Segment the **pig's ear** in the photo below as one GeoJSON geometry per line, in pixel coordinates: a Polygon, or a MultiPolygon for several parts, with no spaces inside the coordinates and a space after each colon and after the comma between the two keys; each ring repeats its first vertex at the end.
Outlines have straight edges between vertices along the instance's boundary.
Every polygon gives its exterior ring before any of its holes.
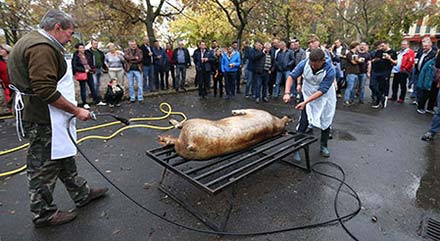
{"type": "Polygon", "coordinates": [[[166,146],[170,145],[174,145],[176,143],[177,139],[171,136],[167,135],[168,136],[158,136],[157,141],[162,145],[166,146]]]}
{"type": "Polygon", "coordinates": [[[293,117],[285,116],[280,119],[283,121],[285,126],[289,125],[288,124],[293,122],[294,120],[294,118],[293,117]]]}

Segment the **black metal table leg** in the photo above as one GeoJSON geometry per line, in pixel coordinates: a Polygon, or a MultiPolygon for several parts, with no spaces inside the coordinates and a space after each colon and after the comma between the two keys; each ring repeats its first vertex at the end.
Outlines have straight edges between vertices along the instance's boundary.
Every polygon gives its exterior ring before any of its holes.
{"type": "Polygon", "coordinates": [[[309,147],[308,145],[303,148],[304,150],[306,162],[306,169],[305,169],[309,174],[311,171],[310,157],[309,154],[309,147]]]}

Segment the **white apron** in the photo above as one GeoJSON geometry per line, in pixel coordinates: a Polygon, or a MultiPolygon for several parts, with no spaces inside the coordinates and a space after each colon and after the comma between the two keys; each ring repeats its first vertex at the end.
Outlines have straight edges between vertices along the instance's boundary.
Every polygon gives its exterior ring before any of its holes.
{"type": "MultiPolygon", "coordinates": [[[[50,114],[52,134],[51,149],[51,158],[52,160],[64,158],[73,156],[77,154],[77,150],[74,144],[69,137],[67,130],[68,119],[73,115],[48,104],[50,114]]],[[[65,60],[68,67],[66,73],[58,83],[57,86],[57,90],[61,93],[63,97],[76,106],[75,94],[74,79],[71,67],[71,60],[65,57],[65,60]]],[[[70,126],[70,130],[72,135],[76,142],[77,135],[76,134],[76,119],[72,119],[70,126]]]]}
{"type": "MultiPolygon", "coordinates": [[[[328,91],[325,94],[311,102],[306,105],[306,111],[308,119],[309,124],[313,126],[322,130],[329,128],[333,120],[335,114],[336,106],[336,90],[334,84],[332,84],[328,91]]],[[[307,62],[304,68],[303,77],[304,81],[303,82],[302,91],[304,99],[308,99],[312,95],[318,91],[320,84],[326,75],[326,71],[322,69],[315,74],[313,72],[308,62],[307,62]]]]}

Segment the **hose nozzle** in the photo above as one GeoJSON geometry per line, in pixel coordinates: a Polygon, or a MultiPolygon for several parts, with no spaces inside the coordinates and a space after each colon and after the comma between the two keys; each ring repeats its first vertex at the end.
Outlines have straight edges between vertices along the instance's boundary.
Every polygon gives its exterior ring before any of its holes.
{"type": "Polygon", "coordinates": [[[129,124],[130,126],[130,124],[129,120],[121,117],[115,116],[114,117],[115,119],[119,121],[128,126],[129,124]]]}

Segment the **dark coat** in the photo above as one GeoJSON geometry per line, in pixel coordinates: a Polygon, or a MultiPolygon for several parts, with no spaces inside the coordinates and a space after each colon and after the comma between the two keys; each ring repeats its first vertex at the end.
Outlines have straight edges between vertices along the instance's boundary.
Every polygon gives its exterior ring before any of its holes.
{"type": "MultiPolygon", "coordinates": [[[[188,67],[189,66],[191,65],[191,61],[189,52],[187,48],[183,48],[185,59],[185,63],[188,67]]],[[[178,52],[179,48],[175,48],[173,52],[172,58],[174,63],[177,64],[178,64],[177,57],[178,59],[178,52]]],[[[181,64],[180,62],[179,64],[181,64]]]]}
{"type": "Polygon", "coordinates": [[[254,48],[251,48],[248,52],[248,59],[249,61],[247,66],[247,70],[250,71],[254,72],[256,69],[256,62],[257,62],[265,56],[262,50],[258,50],[254,48]]]}
{"type": "Polygon", "coordinates": [[[292,52],[289,48],[285,51],[281,50],[279,51],[275,60],[275,63],[277,71],[287,71],[291,70],[295,63],[295,59],[293,51],[292,52]]]}
{"type": "Polygon", "coordinates": [[[213,52],[208,49],[206,49],[204,53],[203,58],[208,58],[208,61],[206,62],[202,62],[201,50],[199,49],[198,49],[194,51],[193,58],[195,66],[197,71],[202,71],[211,72],[213,69],[212,65],[213,65],[215,61],[215,57],[213,53],[213,52]]]}
{"type": "Polygon", "coordinates": [[[265,55],[262,50],[258,50],[254,48],[253,48],[249,50],[249,54],[248,56],[249,62],[247,68],[247,70],[254,72],[256,71],[257,62],[261,61],[262,59],[263,63],[263,68],[264,66],[264,57],[265,55]]]}
{"type": "MultiPolygon", "coordinates": [[[[435,58],[437,52],[437,48],[433,47],[432,49],[427,56],[425,56],[421,65],[421,67],[420,69],[418,68],[419,64],[415,64],[415,72],[416,74],[420,73],[421,70],[426,63],[430,60],[434,58],[435,58]]],[[[415,57],[416,59],[420,60],[420,59],[423,54],[423,49],[419,49],[415,57]]]]}
{"type": "MultiPolygon", "coordinates": [[[[87,49],[85,52],[85,54],[88,60],[88,62],[92,70],[94,70],[96,69],[95,62],[95,57],[93,53],[90,49],[87,49]]],[[[107,66],[105,64],[105,56],[103,52],[101,50],[97,49],[99,58],[101,59],[102,66],[101,67],[105,70],[107,70],[107,66]]]]}
{"type": "MultiPolygon", "coordinates": [[[[143,56],[142,63],[144,66],[148,66],[152,65],[153,61],[152,63],[152,56],[149,56],[150,52],[146,46],[144,45],[146,44],[142,44],[142,45],[138,47],[142,50],[143,56]]],[[[152,51],[152,49],[154,47],[149,46],[152,51]]]]}
{"type": "MultiPolygon", "coordinates": [[[[86,72],[85,66],[83,65],[79,56],[79,52],[77,51],[73,54],[72,61],[72,71],[74,75],[77,72],[86,72]]],[[[88,57],[87,60],[88,64],[89,62],[89,67],[90,65],[90,61],[88,57]]]]}

